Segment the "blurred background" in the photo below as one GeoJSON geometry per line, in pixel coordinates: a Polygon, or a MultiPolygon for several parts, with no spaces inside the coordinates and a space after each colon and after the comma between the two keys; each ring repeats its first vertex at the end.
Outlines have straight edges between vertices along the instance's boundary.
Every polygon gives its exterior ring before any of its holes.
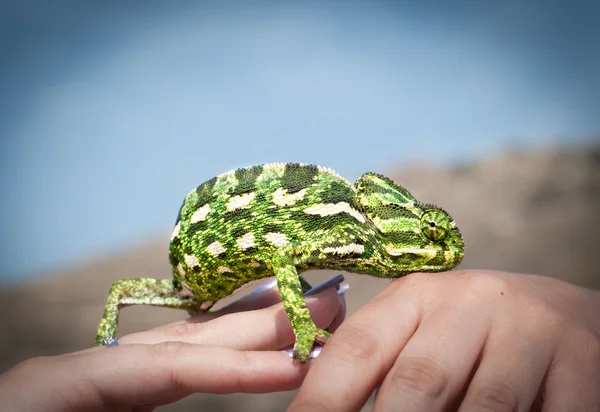
{"type": "MultiPolygon", "coordinates": [[[[55,1],[4,2],[0,7],[0,236],[0,372],[26,358],[80,349],[91,345],[109,285],[119,277],[170,277],[167,250],[169,235],[183,197],[194,187],[218,173],[252,164],[293,161],[326,165],[352,181],[368,170],[388,174],[424,201],[439,203],[455,217],[468,243],[463,267],[520,271],[556,277],[584,286],[600,289],[600,270],[597,265],[600,190],[600,3],[592,1],[524,1],[326,2],[148,2],[140,3],[55,1]]],[[[195,395],[161,411],[208,407],[237,410],[242,401],[246,410],[282,410],[294,392],[266,395],[195,395]]],[[[163,309],[131,307],[122,318],[122,334],[186,316],[163,309]]],[[[368,301],[387,282],[348,274],[350,312],[368,301]]],[[[316,282],[332,274],[320,272],[307,276],[316,282]]]]}

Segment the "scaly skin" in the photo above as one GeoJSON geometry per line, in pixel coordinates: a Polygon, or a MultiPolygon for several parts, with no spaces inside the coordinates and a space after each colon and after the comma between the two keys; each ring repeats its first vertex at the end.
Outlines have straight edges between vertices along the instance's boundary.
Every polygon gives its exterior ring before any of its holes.
{"type": "Polygon", "coordinates": [[[284,306],[296,336],[293,358],[305,363],[315,341],[324,343],[331,334],[316,327],[305,304],[302,285],[298,273],[310,269],[335,269],[387,278],[395,278],[414,272],[437,272],[451,269],[462,261],[464,244],[459,231],[451,217],[439,207],[417,201],[407,190],[381,175],[367,172],[352,185],[331,170],[317,166],[288,163],[264,165],[230,171],[205,182],[187,195],[180,210],[170,243],[169,258],[173,268],[173,280],[131,279],[118,281],[112,287],[96,340],[98,344],[114,342],[120,307],[136,304],[144,304],[185,309],[191,312],[204,310],[250,281],[275,276],[284,306]]]}

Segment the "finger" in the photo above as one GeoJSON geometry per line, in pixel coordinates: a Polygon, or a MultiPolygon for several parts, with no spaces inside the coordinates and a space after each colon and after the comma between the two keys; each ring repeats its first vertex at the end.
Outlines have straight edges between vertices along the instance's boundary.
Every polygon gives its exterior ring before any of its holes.
{"type": "Polygon", "coordinates": [[[345,296],[345,292],[348,288],[338,290],[338,297],[339,305],[338,310],[332,322],[328,327],[328,331],[332,332],[332,333],[336,331],[345,319],[347,311],[347,306],[345,296]]]}
{"type": "Polygon", "coordinates": [[[194,345],[177,342],[169,342],[156,345],[126,345],[110,348],[104,347],[84,355],[80,352],[79,356],[37,358],[26,361],[0,376],[0,385],[7,396],[0,397],[0,410],[39,410],[52,411],[75,410],[123,410],[138,406],[151,407],[173,402],[195,392],[224,394],[237,392],[260,393],[297,389],[306,373],[308,365],[294,365],[290,358],[280,352],[243,352],[225,348],[194,345]],[[29,394],[22,390],[24,385],[31,389],[29,394]]]}
{"type": "Polygon", "coordinates": [[[543,412],[560,411],[595,411],[600,410],[600,362],[600,336],[583,334],[582,336],[568,336],[573,342],[577,342],[577,346],[563,349],[562,353],[558,354],[549,373],[543,397],[543,412]]]}
{"type": "Polygon", "coordinates": [[[174,401],[195,392],[224,394],[241,392],[246,393],[260,393],[289,390],[299,386],[307,370],[305,366],[294,365],[289,358],[279,352],[241,352],[227,348],[192,345],[179,342],[170,342],[157,345],[125,345],[100,351],[90,355],[87,359],[81,358],[78,370],[84,372],[84,379],[88,379],[105,403],[119,405],[158,405],[174,401]]]}
{"type": "Polygon", "coordinates": [[[458,394],[469,377],[483,346],[491,324],[491,314],[480,304],[475,304],[470,299],[459,299],[452,303],[444,305],[439,309],[433,311],[423,319],[417,330],[407,343],[381,385],[374,406],[374,411],[384,411],[393,410],[402,404],[402,411],[445,411],[458,394]]]}
{"type": "Polygon", "coordinates": [[[554,348],[553,340],[549,338],[547,334],[538,332],[545,323],[540,319],[536,318],[536,324],[524,322],[520,323],[516,322],[504,325],[498,325],[491,331],[482,354],[480,363],[467,390],[459,411],[490,410],[529,411],[538,393],[543,380],[550,365],[554,348]]]}
{"type": "Polygon", "coordinates": [[[366,401],[387,370],[392,364],[401,349],[417,327],[420,317],[421,307],[418,289],[414,287],[403,279],[399,279],[386,287],[374,300],[360,309],[349,319],[343,323],[324,347],[319,356],[313,364],[296,398],[290,407],[289,411],[298,410],[358,410],[366,401]],[[394,313],[395,323],[390,323],[390,313],[394,313]]]}
{"type": "MultiPolygon", "coordinates": [[[[239,350],[275,350],[280,349],[294,342],[294,335],[288,317],[281,303],[264,309],[228,314],[203,323],[196,323],[193,318],[147,331],[126,336],[119,341],[123,344],[136,343],[158,343],[168,341],[177,341],[197,344],[221,346],[239,350]]],[[[340,302],[334,287],[315,296],[305,299],[316,325],[323,328],[330,324],[338,311],[340,302]]]]}

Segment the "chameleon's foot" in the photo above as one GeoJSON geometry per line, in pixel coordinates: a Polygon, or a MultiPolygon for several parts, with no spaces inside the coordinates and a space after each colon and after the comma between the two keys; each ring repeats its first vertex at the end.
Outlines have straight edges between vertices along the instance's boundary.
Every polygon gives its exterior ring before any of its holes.
{"type": "Polygon", "coordinates": [[[315,342],[320,343],[322,346],[331,337],[331,333],[325,330],[314,327],[306,331],[296,334],[296,339],[292,354],[293,360],[298,359],[302,364],[306,363],[315,342]]]}
{"type": "Polygon", "coordinates": [[[100,343],[101,346],[105,346],[109,347],[118,346],[119,344],[116,338],[112,337],[108,337],[110,338],[103,338],[100,343]]]}

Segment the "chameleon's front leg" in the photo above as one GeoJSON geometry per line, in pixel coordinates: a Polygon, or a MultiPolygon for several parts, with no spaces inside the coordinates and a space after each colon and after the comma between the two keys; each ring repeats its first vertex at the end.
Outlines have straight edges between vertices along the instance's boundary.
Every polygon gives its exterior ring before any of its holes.
{"type": "Polygon", "coordinates": [[[272,263],[282,301],[287,314],[295,334],[295,342],[293,350],[293,359],[299,359],[302,364],[306,362],[315,341],[324,344],[332,334],[325,330],[317,328],[312,319],[304,298],[302,285],[292,258],[285,251],[281,251],[273,257],[272,263]]]}
{"type": "Polygon", "coordinates": [[[137,278],[139,279],[125,279],[115,282],[112,286],[110,290],[104,313],[97,332],[96,345],[107,345],[111,346],[116,344],[115,334],[117,328],[120,308],[132,305],[147,305],[185,309],[191,312],[197,312],[201,310],[202,303],[191,296],[180,296],[182,289],[179,282],[169,279],[137,278]]]}

